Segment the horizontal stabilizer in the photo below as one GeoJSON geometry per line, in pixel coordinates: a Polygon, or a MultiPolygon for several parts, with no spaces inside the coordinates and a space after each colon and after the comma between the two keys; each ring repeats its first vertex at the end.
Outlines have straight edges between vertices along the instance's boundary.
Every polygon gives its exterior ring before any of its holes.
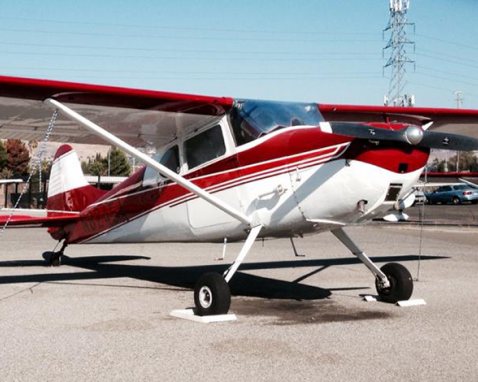
{"type": "Polygon", "coordinates": [[[0,209],[0,225],[3,225],[8,222],[8,226],[41,225],[45,227],[55,227],[64,226],[65,224],[77,221],[79,217],[79,213],[54,212],[46,210],[33,210],[29,211],[24,209],[20,210],[4,209],[0,209]]]}

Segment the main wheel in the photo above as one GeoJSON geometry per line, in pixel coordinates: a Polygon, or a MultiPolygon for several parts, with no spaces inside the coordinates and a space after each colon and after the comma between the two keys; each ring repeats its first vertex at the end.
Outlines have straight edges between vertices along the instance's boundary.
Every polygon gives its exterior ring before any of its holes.
{"type": "Polygon", "coordinates": [[[223,314],[227,313],[229,309],[231,300],[229,286],[222,275],[212,272],[211,273],[207,273],[201,276],[197,282],[194,289],[194,299],[196,308],[196,312],[199,316],[223,314]]]}
{"type": "Polygon", "coordinates": [[[376,289],[382,301],[393,303],[404,300],[408,300],[412,294],[413,290],[413,281],[410,273],[403,265],[396,263],[388,263],[381,268],[381,270],[387,277],[390,283],[388,289],[381,286],[379,278],[376,281],[376,289]]]}
{"type": "Polygon", "coordinates": [[[460,203],[460,199],[458,197],[454,196],[452,199],[452,203],[455,205],[461,204],[460,203]]]}

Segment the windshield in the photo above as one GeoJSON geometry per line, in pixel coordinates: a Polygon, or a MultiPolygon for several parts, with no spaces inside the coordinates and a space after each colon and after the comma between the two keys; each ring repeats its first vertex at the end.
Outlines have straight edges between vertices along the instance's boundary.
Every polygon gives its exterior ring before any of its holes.
{"type": "Polygon", "coordinates": [[[304,125],[308,125],[317,126],[323,119],[316,104],[310,103],[294,103],[267,101],[245,100],[236,101],[230,115],[233,130],[237,145],[241,145],[256,139],[275,130],[286,127],[304,125]]]}

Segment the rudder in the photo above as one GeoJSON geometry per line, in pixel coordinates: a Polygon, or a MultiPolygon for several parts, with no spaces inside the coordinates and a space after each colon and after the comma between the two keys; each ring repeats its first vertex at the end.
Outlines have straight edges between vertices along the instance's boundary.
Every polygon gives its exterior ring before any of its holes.
{"type": "Polygon", "coordinates": [[[94,202],[106,192],[89,185],[82,171],[80,161],[76,152],[70,145],[64,144],[58,148],[54,157],[50,174],[48,191],[47,210],[52,211],[80,211],[94,202]]]}

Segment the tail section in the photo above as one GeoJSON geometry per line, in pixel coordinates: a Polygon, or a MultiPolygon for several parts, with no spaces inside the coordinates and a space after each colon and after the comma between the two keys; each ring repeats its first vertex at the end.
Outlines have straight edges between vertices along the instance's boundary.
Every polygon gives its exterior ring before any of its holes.
{"type": "Polygon", "coordinates": [[[89,185],[84,176],[77,153],[73,149],[70,145],[65,144],[59,147],[54,158],[51,170],[49,182],[48,193],[47,210],[66,211],[81,211],[102,196],[105,192],[89,185]]]}

